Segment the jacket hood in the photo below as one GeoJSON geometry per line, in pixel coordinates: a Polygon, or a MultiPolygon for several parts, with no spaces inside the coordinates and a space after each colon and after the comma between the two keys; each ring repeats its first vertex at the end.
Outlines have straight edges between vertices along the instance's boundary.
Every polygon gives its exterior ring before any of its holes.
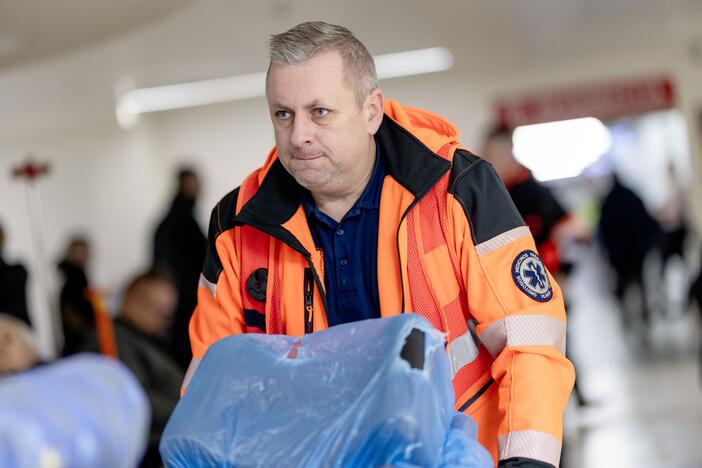
{"type": "MultiPolygon", "coordinates": [[[[459,130],[452,124],[441,116],[425,110],[401,105],[392,99],[384,99],[384,114],[412,134],[431,150],[435,152],[447,144],[457,142],[460,135],[459,130]]],[[[268,154],[266,161],[260,170],[258,175],[260,184],[277,158],[277,151],[275,147],[268,154]]]]}
{"type": "Polygon", "coordinates": [[[447,144],[457,142],[460,134],[457,128],[441,116],[425,110],[401,105],[390,99],[386,99],[384,113],[411,133],[425,145],[435,152],[447,144]]]}

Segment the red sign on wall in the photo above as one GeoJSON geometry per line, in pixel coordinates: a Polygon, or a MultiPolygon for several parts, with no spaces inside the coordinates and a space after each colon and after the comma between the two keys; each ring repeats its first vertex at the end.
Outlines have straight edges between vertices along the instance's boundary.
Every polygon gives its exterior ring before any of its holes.
{"type": "Polygon", "coordinates": [[[671,108],[675,101],[674,85],[668,77],[649,77],[641,79],[606,83],[560,90],[526,94],[506,99],[499,99],[496,108],[499,122],[511,128],[524,125],[592,116],[604,120],[630,115],[671,108]]]}

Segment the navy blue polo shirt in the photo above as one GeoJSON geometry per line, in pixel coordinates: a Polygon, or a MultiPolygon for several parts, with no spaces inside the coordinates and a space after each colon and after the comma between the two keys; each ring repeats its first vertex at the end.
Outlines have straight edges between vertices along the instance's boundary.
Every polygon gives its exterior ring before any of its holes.
{"type": "Polygon", "coordinates": [[[377,281],[377,245],[380,198],[385,171],[377,149],[375,165],[370,179],[363,193],[339,223],[317,208],[309,191],[302,189],[302,200],[316,247],[322,249],[324,257],[324,276],[327,299],[327,319],[330,326],[361,320],[380,317],[379,295],[377,281]]]}

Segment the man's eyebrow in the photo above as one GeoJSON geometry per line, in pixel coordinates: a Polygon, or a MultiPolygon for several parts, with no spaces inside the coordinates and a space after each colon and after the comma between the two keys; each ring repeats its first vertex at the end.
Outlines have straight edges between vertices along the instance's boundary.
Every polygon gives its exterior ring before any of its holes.
{"type": "Polygon", "coordinates": [[[315,99],[306,106],[306,108],[326,107],[328,107],[326,105],[323,101],[319,99],[315,99]]]}
{"type": "Polygon", "coordinates": [[[275,101],[271,103],[271,106],[280,109],[284,109],[288,110],[289,108],[290,107],[275,101]]]}
{"type": "MultiPolygon", "coordinates": [[[[329,107],[322,100],[318,99],[314,99],[314,100],[304,106],[305,109],[320,107],[329,107]]],[[[290,106],[283,104],[276,101],[272,101],[271,106],[278,109],[291,110],[290,106]]]]}

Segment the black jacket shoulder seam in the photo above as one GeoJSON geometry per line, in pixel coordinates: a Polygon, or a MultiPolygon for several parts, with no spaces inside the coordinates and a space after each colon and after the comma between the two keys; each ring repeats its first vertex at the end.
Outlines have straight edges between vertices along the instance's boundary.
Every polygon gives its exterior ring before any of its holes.
{"type": "Polygon", "coordinates": [[[468,223],[470,230],[471,239],[474,245],[478,244],[474,233],[475,229],[473,225],[472,219],[468,212],[468,209],[461,197],[451,194],[456,201],[460,204],[463,209],[465,217],[468,223]]]}
{"type": "Polygon", "coordinates": [[[223,227],[223,216],[225,216],[232,220],[235,217],[236,205],[238,201],[240,187],[237,187],[222,198],[216,205],[217,227],[218,229],[215,238],[227,231],[237,226],[234,222],[230,227],[226,222],[223,227]],[[230,213],[222,213],[222,204],[232,204],[230,213]]]}
{"type": "MultiPolygon", "coordinates": [[[[478,158],[478,159],[474,161],[466,168],[461,171],[455,178],[449,190],[450,193],[454,193],[454,190],[460,179],[465,175],[470,172],[478,165],[485,162],[483,159],[478,158]]],[[[460,151],[456,151],[457,155],[460,151]]]]}

